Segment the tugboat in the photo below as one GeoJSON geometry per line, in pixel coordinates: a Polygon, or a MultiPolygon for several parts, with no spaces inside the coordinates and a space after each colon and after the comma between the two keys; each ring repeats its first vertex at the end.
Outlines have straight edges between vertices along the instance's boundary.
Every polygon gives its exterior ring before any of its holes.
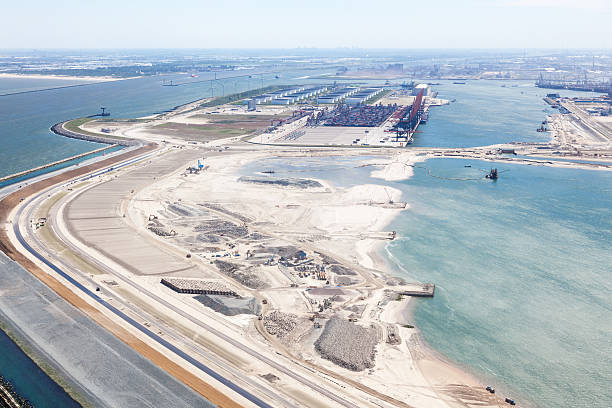
{"type": "Polygon", "coordinates": [[[498,172],[497,168],[492,168],[489,173],[485,176],[487,179],[496,180],[498,179],[498,172]]]}

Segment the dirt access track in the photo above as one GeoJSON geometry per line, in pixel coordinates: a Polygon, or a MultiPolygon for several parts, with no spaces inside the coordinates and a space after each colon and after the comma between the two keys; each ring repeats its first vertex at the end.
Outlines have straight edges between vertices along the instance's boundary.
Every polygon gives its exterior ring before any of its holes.
{"type": "Polygon", "coordinates": [[[8,216],[20,203],[24,199],[55,185],[154,150],[158,148],[156,144],[148,144],[138,149],[50,177],[27,186],[10,194],[0,201],[0,224],[4,227],[0,228],[0,249],[9,257],[31,273],[44,284],[86,315],[143,356],[214,404],[220,407],[241,407],[237,403],[221,393],[210,385],[171,360],[104,315],[49,274],[44,271],[24,254],[18,251],[8,237],[7,228],[8,216]]]}

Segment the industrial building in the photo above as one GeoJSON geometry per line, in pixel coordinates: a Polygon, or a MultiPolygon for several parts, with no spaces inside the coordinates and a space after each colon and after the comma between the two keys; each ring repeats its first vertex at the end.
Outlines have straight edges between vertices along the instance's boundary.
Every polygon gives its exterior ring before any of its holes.
{"type": "Polygon", "coordinates": [[[259,95],[253,98],[256,104],[265,104],[267,103],[279,105],[284,105],[291,104],[305,100],[327,91],[328,87],[326,86],[318,86],[307,88],[302,86],[292,88],[288,88],[259,95]]]}
{"type": "Polygon", "coordinates": [[[349,105],[357,105],[365,102],[371,98],[383,92],[383,88],[366,88],[359,91],[350,96],[345,99],[345,103],[349,105]]]}
{"type": "Polygon", "coordinates": [[[359,88],[341,88],[343,89],[336,90],[318,98],[317,101],[320,104],[333,104],[338,102],[354,94],[359,91],[359,88]]]}

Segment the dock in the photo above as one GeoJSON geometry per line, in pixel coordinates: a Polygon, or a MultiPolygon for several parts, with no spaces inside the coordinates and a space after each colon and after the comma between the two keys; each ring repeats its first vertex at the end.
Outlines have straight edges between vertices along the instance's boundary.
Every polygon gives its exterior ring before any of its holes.
{"type": "Polygon", "coordinates": [[[408,284],[397,287],[397,292],[401,295],[415,297],[434,297],[435,288],[435,284],[431,283],[423,283],[425,284],[417,283],[413,284],[408,284]]]}

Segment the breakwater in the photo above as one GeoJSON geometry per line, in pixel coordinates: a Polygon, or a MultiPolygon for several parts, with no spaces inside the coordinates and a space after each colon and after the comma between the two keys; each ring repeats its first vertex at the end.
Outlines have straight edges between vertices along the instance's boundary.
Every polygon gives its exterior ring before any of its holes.
{"type": "Polygon", "coordinates": [[[115,137],[88,133],[78,133],[65,128],[65,124],[71,121],[66,121],[55,124],[51,127],[51,131],[56,134],[61,136],[93,142],[116,145],[129,146],[133,146],[141,144],[140,141],[136,140],[115,137]]]}
{"type": "Polygon", "coordinates": [[[0,406],[3,408],[33,408],[33,406],[29,401],[18,394],[14,389],[12,383],[0,375],[0,406]]]}
{"type": "Polygon", "coordinates": [[[0,177],[0,183],[28,175],[29,174],[43,170],[62,164],[88,156],[96,154],[113,148],[117,146],[116,144],[112,145],[70,157],[30,169],[9,175],[8,176],[0,177]]]}

